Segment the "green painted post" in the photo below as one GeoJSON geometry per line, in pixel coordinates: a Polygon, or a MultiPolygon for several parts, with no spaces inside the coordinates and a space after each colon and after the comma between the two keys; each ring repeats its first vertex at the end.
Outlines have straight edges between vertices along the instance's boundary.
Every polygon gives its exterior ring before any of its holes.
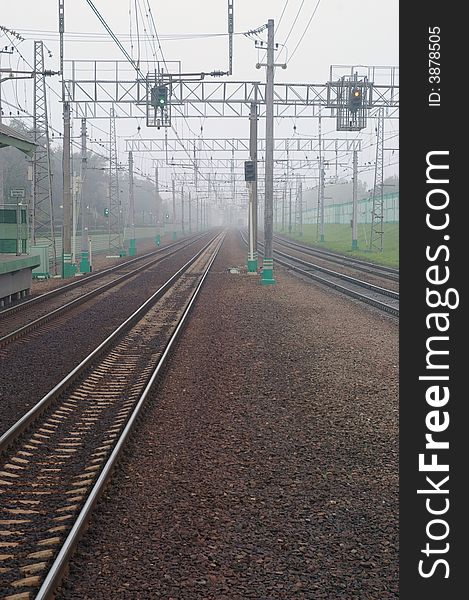
{"type": "Polygon", "coordinates": [[[261,282],[262,285],[268,285],[275,284],[276,282],[273,275],[273,259],[265,259],[264,257],[263,264],[261,282]]]}
{"type": "Polygon", "coordinates": [[[91,272],[91,268],[89,260],[89,253],[82,250],[81,255],[81,259],[79,267],[81,273],[89,273],[91,272]]]}

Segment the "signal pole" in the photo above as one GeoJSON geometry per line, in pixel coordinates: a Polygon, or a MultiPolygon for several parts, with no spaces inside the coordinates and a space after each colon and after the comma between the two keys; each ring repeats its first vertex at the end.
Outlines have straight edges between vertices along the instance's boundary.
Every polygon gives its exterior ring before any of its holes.
{"type": "Polygon", "coordinates": [[[373,191],[372,221],[369,248],[370,252],[374,250],[379,252],[383,252],[383,225],[384,217],[383,212],[384,200],[383,196],[384,190],[384,109],[380,108],[378,113],[377,134],[376,156],[373,191]]]}
{"type": "Polygon", "coordinates": [[[177,239],[176,224],[176,205],[175,184],[175,180],[173,176],[172,181],[172,212],[173,230],[172,239],[175,240],[177,239]]]}
{"type": "Polygon", "coordinates": [[[250,159],[254,164],[255,181],[249,182],[249,202],[248,225],[248,272],[257,273],[258,264],[257,245],[257,194],[258,190],[257,177],[257,135],[258,131],[257,120],[257,103],[251,103],[250,120],[250,159]]]}
{"type": "Polygon", "coordinates": [[[301,237],[303,234],[303,186],[302,181],[298,181],[297,196],[297,215],[298,229],[298,233],[301,237]]]}
{"type": "Polygon", "coordinates": [[[357,230],[357,199],[358,177],[358,154],[357,150],[353,150],[353,177],[352,200],[352,250],[358,249],[357,230]]]}
{"type": "Polygon", "coordinates": [[[185,234],[184,223],[184,189],[182,185],[181,190],[181,234],[183,235],[185,234]]]}
{"type": "Polygon", "coordinates": [[[189,229],[189,233],[192,233],[191,214],[191,193],[189,190],[188,199],[188,211],[189,229]]]}
{"type": "Polygon", "coordinates": [[[130,216],[131,236],[129,242],[129,256],[135,256],[137,251],[136,248],[135,220],[135,210],[134,187],[134,173],[133,152],[129,151],[128,157],[129,177],[129,208],[130,216]]]}

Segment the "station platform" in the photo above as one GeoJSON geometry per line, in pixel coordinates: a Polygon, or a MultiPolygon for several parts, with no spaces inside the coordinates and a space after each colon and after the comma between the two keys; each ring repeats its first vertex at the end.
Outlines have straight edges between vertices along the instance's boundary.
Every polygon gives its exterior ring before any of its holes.
{"type": "Polygon", "coordinates": [[[12,301],[20,299],[30,294],[32,280],[32,270],[40,264],[40,260],[39,256],[33,255],[19,255],[3,253],[0,256],[0,308],[7,307],[12,301]]]}

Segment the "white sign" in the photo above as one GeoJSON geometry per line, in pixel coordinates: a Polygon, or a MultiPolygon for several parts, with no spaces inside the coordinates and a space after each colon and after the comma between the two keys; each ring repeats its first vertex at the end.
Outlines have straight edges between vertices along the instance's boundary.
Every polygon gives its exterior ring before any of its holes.
{"type": "Polygon", "coordinates": [[[11,189],[10,192],[10,197],[15,198],[25,198],[25,190],[23,189],[11,189]]]}

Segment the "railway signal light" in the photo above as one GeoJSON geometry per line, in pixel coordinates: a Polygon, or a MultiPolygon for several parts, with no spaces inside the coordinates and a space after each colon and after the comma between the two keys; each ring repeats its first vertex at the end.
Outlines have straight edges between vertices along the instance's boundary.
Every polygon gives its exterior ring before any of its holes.
{"type": "Polygon", "coordinates": [[[151,103],[154,108],[163,108],[167,105],[168,101],[168,88],[163,85],[158,85],[153,87],[151,91],[151,103]]]}
{"type": "Polygon", "coordinates": [[[244,165],[245,171],[245,181],[252,182],[256,181],[256,172],[255,165],[253,161],[245,161],[244,165]]]}
{"type": "Polygon", "coordinates": [[[362,105],[362,100],[363,100],[361,88],[355,87],[351,89],[349,99],[349,107],[352,112],[356,112],[362,105]]]}
{"type": "Polygon", "coordinates": [[[104,216],[108,217],[109,215],[109,208],[105,207],[107,208],[104,208],[104,216]]]}

